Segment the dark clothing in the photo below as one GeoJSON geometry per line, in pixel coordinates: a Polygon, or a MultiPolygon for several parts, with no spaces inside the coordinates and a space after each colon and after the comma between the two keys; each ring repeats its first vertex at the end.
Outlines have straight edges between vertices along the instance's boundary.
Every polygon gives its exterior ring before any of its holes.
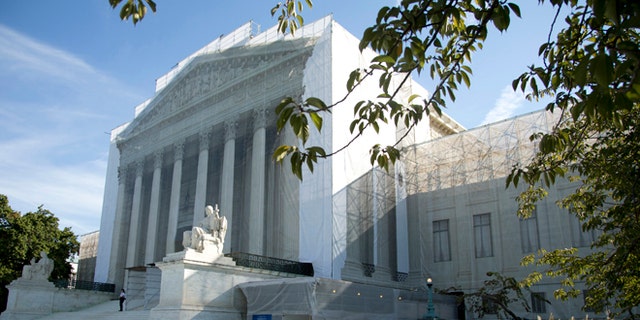
{"type": "Polygon", "coordinates": [[[119,304],[120,310],[118,311],[123,311],[123,305],[126,299],[126,296],[124,292],[121,292],[119,299],[119,304]]]}

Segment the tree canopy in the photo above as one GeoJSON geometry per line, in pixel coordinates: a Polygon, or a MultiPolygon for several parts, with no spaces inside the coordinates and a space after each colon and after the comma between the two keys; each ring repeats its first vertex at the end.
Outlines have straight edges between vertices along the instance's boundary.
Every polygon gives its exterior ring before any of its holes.
{"type": "MultiPolygon", "coordinates": [[[[545,276],[562,277],[565,286],[556,291],[556,297],[565,298],[577,294],[574,281],[583,281],[588,289],[587,307],[600,312],[615,306],[613,311],[633,316],[633,307],[640,304],[640,252],[637,245],[640,241],[639,159],[640,141],[637,130],[640,113],[640,2],[632,0],[538,0],[539,5],[552,6],[556,11],[547,41],[541,44],[538,52],[544,62],[541,66],[532,65],[513,81],[513,89],[528,93],[528,99],[553,98],[545,109],[562,115],[552,132],[535,134],[531,139],[539,141],[539,152],[532,162],[516,165],[506,180],[506,186],[524,184],[530,186],[520,197],[520,214],[526,216],[557,179],[579,180],[581,187],[559,203],[581,220],[584,230],[600,233],[589,252],[580,252],[575,248],[542,252],[525,258],[524,263],[535,263],[548,267],[546,272],[532,274],[524,284],[531,284],[545,276]]],[[[378,53],[367,68],[353,70],[346,85],[349,94],[366,78],[377,76],[380,94],[350,106],[332,105],[312,96],[303,101],[287,97],[275,108],[278,115],[278,130],[292,130],[298,138],[298,145],[281,145],[272,156],[279,161],[290,160],[294,174],[301,179],[304,164],[312,171],[318,159],[329,157],[358,139],[366,129],[378,131],[380,125],[392,121],[411,129],[433,112],[439,113],[442,108],[455,101],[455,94],[459,87],[472,85],[471,57],[473,52],[481,51],[488,34],[508,30],[511,20],[522,16],[517,3],[503,0],[400,0],[397,6],[382,7],[371,27],[367,28],[361,38],[360,49],[371,48],[378,53]],[[354,140],[329,152],[321,146],[307,146],[310,123],[322,131],[322,117],[338,107],[354,108],[354,118],[349,126],[354,140]],[[407,101],[397,101],[398,88],[390,85],[394,78],[403,83],[413,74],[427,74],[436,83],[428,97],[413,96],[407,101]]],[[[276,5],[271,13],[278,16],[280,31],[293,33],[304,22],[300,14],[305,4],[311,8],[311,1],[287,0],[276,5]]],[[[387,169],[402,155],[396,147],[403,136],[392,146],[373,145],[370,150],[372,164],[387,169]]],[[[127,5],[136,7],[120,15],[124,19],[137,12],[135,23],[144,16],[143,0],[128,0],[127,5]]],[[[115,7],[121,0],[109,0],[115,7]]],[[[154,11],[155,3],[145,0],[154,11]]]]}
{"type": "Polygon", "coordinates": [[[563,115],[551,133],[534,135],[531,139],[539,139],[539,151],[533,162],[516,167],[506,181],[515,185],[522,179],[529,187],[520,197],[520,215],[529,215],[536,202],[547,194],[547,190],[559,177],[578,182],[578,190],[559,201],[559,205],[578,217],[584,230],[598,234],[589,251],[572,248],[548,251],[542,250],[535,256],[525,257],[523,263],[534,263],[546,267],[545,272],[531,274],[527,283],[532,283],[544,276],[563,277],[563,287],[555,291],[556,298],[576,296],[580,293],[575,286],[575,280],[584,282],[587,289],[586,305],[596,311],[610,310],[616,315],[633,317],[633,308],[640,305],[640,249],[637,245],[640,241],[640,141],[637,129],[640,124],[640,33],[640,2],[620,1],[550,1],[555,6],[569,5],[572,11],[565,19],[566,27],[559,32],[556,38],[540,46],[540,55],[545,59],[542,66],[533,65],[513,83],[514,89],[530,87],[533,100],[549,95],[555,99],[545,108],[563,115]]]}
{"type": "Polygon", "coordinates": [[[40,251],[46,252],[49,258],[53,260],[55,266],[49,280],[65,279],[69,278],[72,268],[68,260],[73,255],[78,253],[79,243],[75,235],[69,227],[59,229],[59,220],[48,210],[40,206],[36,212],[29,212],[23,215],[10,207],[8,199],[5,195],[0,194],[0,282],[3,298],[7,298],[5,286],[21,276],[23,266],[29,264],[32,258],[40,259],[40,251]]]}
{"type": "MultiPolygon", "coordinates": [[[[523,319],[513,309],[514,305],[529,312],[531,311],[531,307],[528,302],[528,298],[525,293],[532,294],[527,286],[521,286],[518,280],[512,277],[508,277],[496,272],[487,272],[487,280],[483,280],[483,286],[474,291],[465,293],[462,297],[468,310],[474,313],[478,318],[482,318],[488,314],[495,314],[500,319],[508,319],[519,320],[523,319]]],[[[459,292],[459,288],[452,287],[439,292],[446,294],[453,294],[459,292]]],[[[544,299],[543,302],[549,302],[544,299]]]]}

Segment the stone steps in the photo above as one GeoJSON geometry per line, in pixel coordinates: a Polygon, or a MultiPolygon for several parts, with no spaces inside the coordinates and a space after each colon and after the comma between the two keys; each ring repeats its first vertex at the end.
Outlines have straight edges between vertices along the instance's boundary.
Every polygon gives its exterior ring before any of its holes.
{"type": "Polygon", "coordinates": [[[110,319],[135,320],[141,320],[148,319],[150,311],[148,310],[135,310],[119,312],[119,303],[116,299],[99,305],[90,307],[85,309],[73,312],[64,312],[56,313],[37,319],[48,320],[80,320],[89,319],[93,320],[110,319]]]}

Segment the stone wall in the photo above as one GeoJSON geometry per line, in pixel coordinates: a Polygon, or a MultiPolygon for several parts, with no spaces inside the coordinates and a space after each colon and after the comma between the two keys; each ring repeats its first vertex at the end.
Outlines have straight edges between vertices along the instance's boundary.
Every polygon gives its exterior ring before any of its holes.
{"type": "Polygon", "coordinates": [[[53,307],[53,312],[66,312],[75,311],[83,309],[109,301],[113,298],[113,293],[71,289],[59,289],[54,292],[53,307]]]}
{"type": "Polygon", "coordinates": [[[20,278],[11,283],[8,287],[9,291],[9,296],[6,310],[0,315],[0,319],[4,320],[23,319],[36,319],[57,312],[66,312],[79,310],[108,301],[113,297],[113,293],[98,292],[82,290],[59,288],[55,288],[53,284],[45,280],[28,280],[20,278]]]}

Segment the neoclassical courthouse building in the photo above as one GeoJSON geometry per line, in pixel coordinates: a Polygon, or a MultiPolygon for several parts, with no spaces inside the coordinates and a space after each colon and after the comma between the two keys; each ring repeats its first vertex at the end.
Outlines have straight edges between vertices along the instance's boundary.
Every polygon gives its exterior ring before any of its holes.
{"type": "MultiPolygon", "coordinates": [[[[205,205],[217,204],[228,221],[223,253],[240,253],[312,264],[315,279],[366,286],[372,295],[377,287],[395,292],[392,296],[377,295],[374,305],[391,305],[389,313],[380,312],[380,318],[414,319],[422,316],[426,305],[425,278],[432,278],[436,289],[456,288],[461,293],[481,288],[489,270],[520,278],[532,270],[519,267],[520,258],[541,248],[588,247],[594,235],[582,232],[577,221],[553,203],[576,186],[560,182],[527,220],[517,218],[515,198],[521,190],[505,189],[505,178],[514,163],[525,162],[533,156],[536,146],[528,140],[531,133],[548,130],[555,121],[552,115],[540,111],[467,131],[450,116],[432,114],[402,142],[402,158],[389,173],[371,166],[368,151],[373,143],[393,144],[407,129],[387,124],[378,134],[367,133],[343,152],[319,161],[313,173],[306,171],[302,182],[295,178],[288,166],[275,163],[270,156],[278,145],[296,143],[290,132],[276,133],[274,108],[285,96],[300,99],[316,96],[331,104],[345,97],[349,71],[367,67],[375,53],[358,51],[358,40],[329,16],[299,29],[294,36],[279,34],[275,27],[259,33],[251,22],[212,42],[179,63],[170,72],[156,81],[156,94],[136,108],[133,119],[113,131],[103,209],[95,281],[115,283],[118,288],[128,288],[131,299],[135,300],[134,278],[156,273],[154,265],[170,254],[182,250],[182,235],[204,217],[205,205]]],[[[377,79],[365,83],[324,118],[323,132],[313,131],[308,145],[322,145],[329,153],[345,145],[353,135],[348,130],[355,102],[377,96],[377,79]]],[[[547,279],[532,289],[533,312],[521,314],[529,318],[552,313],[557,317],[583,316],[581,298],[562,303],[553,299],[553,291],[560,283],[547,279]],[[550,304],[541,303],[540,296],[550,300],[550,304]]],[[[416,93],[426,97],[428,93],[415,82],[406,82],[399,92],[401,101],[416,93]]],[[[443,318],[465,318],[465,309],[438,310],[448,304],[437,299],[436,311],[443,318]]],[[[360,302],[352,299],[345,288],[340,299],[345,310],[360,302]]],[[[326,319],[319,306],[312,319],[326,319]]],[[[143,299],[153,300],[149,287],[143,299]]]]}

